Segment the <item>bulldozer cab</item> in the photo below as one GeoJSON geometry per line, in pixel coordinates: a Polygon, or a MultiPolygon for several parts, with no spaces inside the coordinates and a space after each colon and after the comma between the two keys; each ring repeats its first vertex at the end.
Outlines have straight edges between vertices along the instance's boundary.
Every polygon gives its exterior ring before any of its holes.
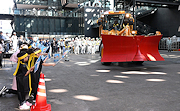
{"type": "Polygon", "coordinates": [[[113,29],[115,30],[119,30],[120,31],[123,27],[123,23],[125,14],[114,14],[112,15],[104,15],[104,21],[102,25],[103,25],[103,30],[108,30],[109,31],[113,29]]]}
{"type": "Polygon", "coordinates": [[[136,34],[136,31],[133,31],[133,28],[134,20],[131,14],[129,13],[124,12],[126,11],[107,11],[109,12],[105,12],[102,19],[101,26],[103,27],[99,27],[100,31],[100,34],[111,35],[116,35],[129,36],[133,36],[131,35],[136,34]]]}

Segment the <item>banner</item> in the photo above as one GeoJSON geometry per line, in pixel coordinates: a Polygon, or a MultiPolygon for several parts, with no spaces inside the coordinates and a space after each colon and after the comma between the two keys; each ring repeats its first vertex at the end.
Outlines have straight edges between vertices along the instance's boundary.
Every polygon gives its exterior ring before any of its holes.
{"type": "Polygon", "coordinates": [[[62,58],[64,58],[67,53],[70,52],[71,48],[70,50],[67,50],[63,53],[62,58]]]}
{"type": "Polygon", "coordinates": [[[48,56],[49,55],[45,56],[43,55],[44,56],[41,58],[43,62],[48,56]]]}
{"type": "Polygon", "coordinates": [[[48,53],[48,57],[50,60],[51,56],[50,53],[48,53]]]}
{"type": "Polygon", "coordinates": [[[49,53],[50,49],[50,46],[46,48],[45,53],[49,53]]]}
{"type": "MultiPolygon", "coordinates": [[[[42,53],[46,53],[46,52],[48,49],[48,47],[46,47],[43,45],[42,44],[40,48],[42,52],[42,53]]],[[[41,56],[42,60],[45,60],[45,57],[47,56],[43,55],[42,54],[42,58],[41,56]]]]}
{"type": "Polygon", "coordinates": [[[72,50],[70,49],[71,50],[66,50],[63,54],[61,58],[62,59],[60,59],[55,63],[58,64],[68,53],[72,50]]]}
{"type": "Polygon", "coordinates": [[[41,55],[36,61],[35,65],[33,66],[35,66],[34,70],[34,74],[38,69],[40,64],[41,59],[41,55]]]}
{"type": "Polygon", "coordinates": [[[36,42],[36,46],[37,48],[41,48],[42,45],[38,42],[36,42]]]}
{"type": "Polygon", "coordinates": [[[43,54],[44,53],[45,53],[47,49],[48,48],[43,45],[42,44],[40,48],[43,54]]]}
{"type": "Polygon", "coordinates": [[[60,54],[54,54],[54,62],[60,61],[59,60],[60,54]]]}

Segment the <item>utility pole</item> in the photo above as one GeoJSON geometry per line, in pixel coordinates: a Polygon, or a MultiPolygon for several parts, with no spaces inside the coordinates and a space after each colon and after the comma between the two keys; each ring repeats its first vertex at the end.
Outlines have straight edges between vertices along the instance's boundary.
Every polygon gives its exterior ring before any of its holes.
{"type": "Polygon", "coordinates": [[[134,21],[134,25],[133,29],[136,30],[136,17],[135,12],[136,0],[133,0],[133,15],[134,21]]]}

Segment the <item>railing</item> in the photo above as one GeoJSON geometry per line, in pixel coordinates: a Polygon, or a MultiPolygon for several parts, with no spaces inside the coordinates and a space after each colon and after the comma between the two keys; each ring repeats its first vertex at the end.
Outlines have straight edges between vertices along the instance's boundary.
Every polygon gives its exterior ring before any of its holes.
{"type": "Polygon", "coordinates": [[[61,16],[68,17],[82,17],[83,15],[84,14],[80,12],[76,12],[72,13],[71,11],[63,11],[49,10],[38,10],[34,9],[36,10],[32,9],[15,9],[14,12],[15,15],[24,15],[39,16],[50,16],[63,17],[61,16]]]}
{"type": "MultiPolygon", "coordinates": [[[[172,42],[171,46],[172,50],[176,50],[180,49],[180,37],[177,37],[173,38],[172,36],[171,40],[172,42]]],[[[167,43],[166,43],[168,38],[162,38],[159,43],[159,49],[162,50],[167,50],[167,43]]]]}
{"type": "Polygon", "coordinates": [[[37,10],[31,9],[33,10],[27,9],[15,9],[14,12],[15,15],[25,15],[40,16],[64,16],[64,12],[62,11],[48,10],[37,10]]]}
{"type": "Polygon", "coordinates": [[[48,3],[47,1],[35,0],[17,0],[16,3],[19,4],[23,4],[36,5],[46,5],[47,7],[48,3]]]}

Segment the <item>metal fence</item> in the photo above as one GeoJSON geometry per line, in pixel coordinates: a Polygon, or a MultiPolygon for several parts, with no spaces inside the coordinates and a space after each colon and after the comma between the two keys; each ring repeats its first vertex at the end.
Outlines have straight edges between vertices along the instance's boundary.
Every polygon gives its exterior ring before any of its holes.
{"type": "MultiPolygon", "coordinates": [[[[172,42],[171,46],[172,50],[176,51],[176,50],[180,49],[180,37],[175,37],[173,38],[172,36],[171,40],[172,42]]],[[[166,42],[168,38],[162,38],[159,43],[159,49],[162,50],[167,50],[167,43],[166,42]]]]}

